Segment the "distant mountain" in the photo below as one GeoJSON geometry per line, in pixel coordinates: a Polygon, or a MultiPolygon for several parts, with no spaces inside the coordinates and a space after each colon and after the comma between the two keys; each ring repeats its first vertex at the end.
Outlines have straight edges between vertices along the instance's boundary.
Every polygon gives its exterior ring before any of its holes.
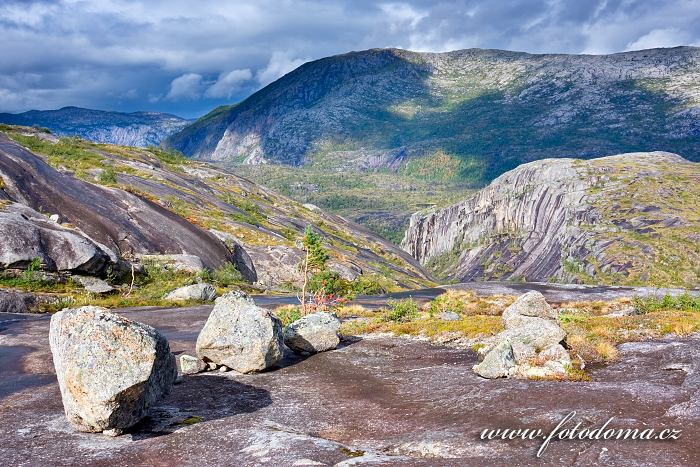
{"type": "Polygon", "coordinates": [[[157,146],[167,136],[184,128],[190,121],[170,114],[154,112],[139,112],[127,113],[87,109],[75,107],[65,107],[57,110],[40,111],[34,110],[18,114],[0,113],[0,123],[48,128],[53,133],[60,136],[78,136],[94,142],[143,147],[153,145],[157,146]]]}
{"type": "Polygon", "coordinates": [[[624,154],[587,161],[575,159],[548,159],[525,164],[500,176],[484,189],[463,201],[442,209],[413,215],[402,246],[438,276],[459,281],[484,280],[509,280],[575,282],[603,284],[673,286],[697,288],[700,283],[700,163],[693,163],[673,154],[662,152],[624,154]]]}
{"type": "Polygon", "coordinates": [[[524,162],[553,157],[577,157],[586,159],[615,153],[662,150],[677,153],[690,160],[700,160],[700,49],[691,46],[603,55],[540,55],[494,50],[469,49],[445,53],[421,53],[392,49],[377,49],[334,56],[307,63],[235,105],[217,109],[168,138],[164,143],[196,158],[254,164],[269,162],[296,166],[319,160],[328,160],[327,168],[349,170],[386,169],[419,177],[434,170],[436,153],[450,160],[444,166],[453,179],[484,183],[524,162]]]}

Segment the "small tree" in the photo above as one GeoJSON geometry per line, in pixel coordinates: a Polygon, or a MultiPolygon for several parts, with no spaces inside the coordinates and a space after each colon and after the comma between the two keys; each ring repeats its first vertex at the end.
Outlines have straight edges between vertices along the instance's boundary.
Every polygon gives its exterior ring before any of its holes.
{"type": "Polygon", "coordinates": [[[328,252],[323,246],[320,235],[313,231],[312,227],[307,225],[302,242],[303,248],[305,255],[303,269],[303,283],[301,300],[301,310],[302,314],[306,314],[306,297],[309,275],[309,273],[316,273],[322,271],[325,267],[326,263],[329,258],[328,252]]]}

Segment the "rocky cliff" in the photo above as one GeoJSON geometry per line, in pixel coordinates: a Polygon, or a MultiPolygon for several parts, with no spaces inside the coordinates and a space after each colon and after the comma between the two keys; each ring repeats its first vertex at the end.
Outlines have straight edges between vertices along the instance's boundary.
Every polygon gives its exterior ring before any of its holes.
{"type": "Polygon", "coordinates": [[[139,112],[127,113],[87,109],[75,107],[66,107],[56,110],[40,111],[34,110],[18,114],[0,113],[0,123],[48,128],[52,133],[61,136],[77,136],[95,142],[129,146],[146,147],[152,145],[158,146],[163,138],[184,128],[191,121],[169,114],[154,112],[139,112]]]}
{"type": "Polygon", "coordinates": [[[697,287],[700,282],[700,166],[669,152],[623,154],[586,161],[574,159],[551,159],[527,163],[498,177],[488,186],[466,200],[435,212],[414,214],[402,243],[403,247],[440,277],[463,280],[517,280],[671,285],[697,287]]]}

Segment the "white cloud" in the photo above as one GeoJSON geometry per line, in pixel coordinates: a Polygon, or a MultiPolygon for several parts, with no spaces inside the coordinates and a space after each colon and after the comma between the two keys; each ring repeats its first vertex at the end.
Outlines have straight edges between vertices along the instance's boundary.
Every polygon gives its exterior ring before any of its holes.
{"type": "Polygon", "coordinates": [[[655,29],[640,37],[636,40],[627,44],[626,50],[638,50],[665,47],[672,47],[682,45],[687,45],[689,42],[688,34],[676,28],[667,28],[663,29],[655,29]]]}
{"type": "Polygon", "coordinates": [[[253,76],[251,70],[247,68],[245,69],[237,69],[229,72],[220,74],[216,82],[209,86],[205,92],[205,97],[214,98],[222,98],[231,99],[232,95],[241,90],[244,83],[251,80],[253,76]]]}
{"type": "Polygon", "coordinates": [[[308,60],[296,58],[292,59],[287,53],[276,51],[274,51],[266,67],[257,71],[256,75],[256,79],[261,86],[264,86],[272,82],[303,64],[308,60]]]}
{"type": "Polygon", "coordinates": [[[194,99],[201,97],[204,86],[202,75],[195,73],[186,73],[176,78],[171,82],[169,91],[165,98],[169,100],[194,99]]]}

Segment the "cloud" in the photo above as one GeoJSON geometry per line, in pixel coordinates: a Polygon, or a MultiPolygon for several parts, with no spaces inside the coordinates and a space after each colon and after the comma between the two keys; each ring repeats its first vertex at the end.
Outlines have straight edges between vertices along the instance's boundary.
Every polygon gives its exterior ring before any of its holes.
{"type": "Polygon", "coordinates": [[[212,98],[223,98],[230,99],[235,93],[241,89],[244,83],[252,79],[253,75],[250,69],[246,68],[247,69],[238,69],[225,73],[220,74],[216,82],[215,82],[206,89],[204,96],[212,98]]]}
{"type": "Polygon", "coordinates": [[[640,37],[635,41],[627,45],[626,50],[635,50],[648,49],[662,47],[672,47],[682,45],[690,44],[689,34],[676,28],[666,28],[664,29],[655,29],[640,37]]]}
{"type": "Polygon", "coordinates": [[[171,82],[169,91],[165,98],[171,100],[190,99],[196,99],[201,96],[204,85],[201,75],[196,73],[186,73],[176,78],[171,82]]]}
{"type": "Polygon", "coordinates": [[[238,101],[307,61],[335,54],[377,47],[394,47],[437,52],[471,47],[508,49],[538,53],[608,53],[634,49],[700,43],[700,3],[687,0],[590,0],[505,0],[496,2],[485,0],[302,0],[239,0],[235,2],[168,0],[3,0],[0,4],[0,35],[4,47],[0,56],[0,111],[15,111],[71,105],[120,110],[162,110],[194,118],[216,106],[238,101]]]}
{"type": "Polygon", "coordinates": [[[296,58],[291,58],[287,53],[276,51],[271,56],[266,67],[257,71],[256,75],[256,79],[261,86],[264,86],[272,82],[303,64],[308,60],[296,58]]]}

